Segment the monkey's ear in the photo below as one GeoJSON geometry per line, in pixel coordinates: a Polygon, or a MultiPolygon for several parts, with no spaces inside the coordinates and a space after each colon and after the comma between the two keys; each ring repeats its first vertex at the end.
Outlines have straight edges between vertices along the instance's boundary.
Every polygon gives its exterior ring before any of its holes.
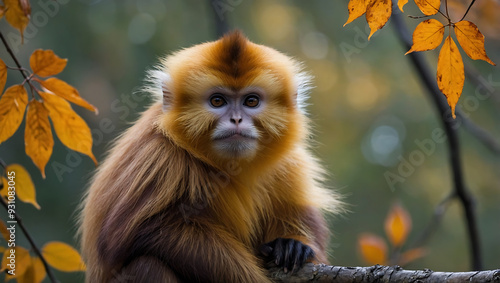
{"type": "Polygon", "coordinates": [[[168,111],[173,101],[173,94],[171,90],[171,83],[172,85],[171,76],[167,72],[162,70],[158,67],[157,69],[149,70],[147,80],[149,82],[148,87],[147,85],[146,90],[152,94],[157,101],[161,101],[163,106],[163,111],[168,111]]]}
{"type": "Polygon", "coordinates": [[[305,113],[306,112],[307,100],[309,98],[309,94],[312,88],[313,88],[312,83],[311,84],[313,77],[308,73],[303,71],[299,71],[295,76],[296,91],[295,96],[297,106],[301,111],[305,113]]]}

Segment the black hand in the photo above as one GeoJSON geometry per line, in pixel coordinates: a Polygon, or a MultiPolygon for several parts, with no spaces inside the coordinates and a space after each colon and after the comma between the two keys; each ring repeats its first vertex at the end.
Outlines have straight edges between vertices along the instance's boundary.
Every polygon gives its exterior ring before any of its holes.
{"type": "Polygon", "coordinates": [[[286,274],[290,269],[293,273],[297,270],[309,259],[314,257],[314,253],[312,249],[308,246],[299,241],[292,239],[278,238],[274,240],[261,246],[260,252],[267,260],[272,262],[279,267],[283,267],[286,274]]]}

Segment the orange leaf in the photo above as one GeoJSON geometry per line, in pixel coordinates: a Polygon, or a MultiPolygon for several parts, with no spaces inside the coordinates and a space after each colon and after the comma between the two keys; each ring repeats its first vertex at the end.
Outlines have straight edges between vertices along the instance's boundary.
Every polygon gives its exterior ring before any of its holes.
{"type": "Polygon", "coordinates": [[[0,232],[4,239],[8,242],[10,238],[10,233],[7,229],[7,227],[3,220],[0,220],[0,232]]]}
{"type": "Polygon", "coordinates": [[[75,88],[63,81],[59,79],[55,78],[50,78],[44,81],[42,80],[37,80],[44,88],[57,95],[67,100],[85,108],[91,111],[97,112],[97,108],[90,104],[82,98],[80,96],[78,92],[75,88]]]}
{"type": "Polygon", "coordinates": [[[92,138],[90,129],[82,118],[75,112],[73,110],[67,101],[51,93],[39,92],[40,96],[43,98],[45,107],[49,110],[49,115],[53,123],[56,134],[64,145],[73,150],[88,155],[97,165],[97,161],[92,152],[92,138]]]}
{"type": "Polygon", "coordinates": [[[415,0],[415,2],[416,4],[423,14],[428,15],[433,15],[435,14],[439,11],[440,5],[441,0],[415,0]]]}
{"type": "Polygon", "coordinates": [[[455,116],[455,107],[462,92],[465,78],[463,61],[458,48],[452,38],[449,35],[445,40],[445,42],[442,47],[438,58],[437,73],[437,80],[438,86],[441,91],[447,98],[448,103],[451,107],[453,119],[455,116]]]}
{"type": "Polygon", "coordinates": [[[368,40],[370,40],[371,36],[378,30],[380,29],[386,24],[392,13],[392,0],[372,0],[367,7],[366,14],[366,19],[368,23],[371,30],[369,37],[368,35],[368,40]]]}
{"type": "Polygon", "coordinates": [[[426,249],[422,248],[415,248],[404,252],[401,256],[401,257],[399,265],[405,265],[409,263],[426,255],[427,252],[426,249]]]}
{"type": "Polygon", "coordinates": [[[368,234],[362,234],[358,239],[358,246],[362,256],[364,260],[368,263],[372,265],[379,264],[383,265],[386,264],[387,258],[387,247],[383,239],[375,235],[366,233],[368,234]]]}
{"type": "Polygon", "coordinates": [[[32,257],[32,262],[34,270],[34,274],[35,274],[34,278],[33,283],[40,283],[45,279],[46,275],[46,271],[44,266],[40,258],[38,257],[32,257]]]}
{"type": "Polygon", "coordinates": [[[467,55],[472,59],[476,60],[479,59],[483,60],[495,66],[496,64],[490,60],[487,55],[485,50],[484,43],[484,36],[479,30],[475,24],[469,21],[461,21],[454,24],[454,30],[458,41],[467,55]]]}
{"type": "Polygon", "coordinates": [[[30,58],[30,65],[33,72],[39,76],[43,77],[52,76],[57,74],[61,72],[65,67],[67,63],[67,59],[63,59],[59,57],[51,50],[46,50],[38,49],[33,52],[30,58]]]}
{"type": "Polygon", "coordinates": [[[411,219],[407,211],[399,204],[394,204],[391,209],[385,221],[385,231],[391,243],[396,247],[402,246],[406,240],[412,225],[411,219]]]}
{"type": "Polygon", "coordinates": [[[57,269],[63,271],[67,272],[80,271],[85,271],[86,267],[77,250],[67,244],[61,242],[57,242],[53,241],[46,244],[42,249],[42,254],[46,260],[48,264],[57,269]]]}
{"type": "Polygon", "coordinates": [[[0,143],[4,142],[14,134],[20,125],[23,119],[24,113],[27,105],[28,99],[27,93],[23,85],[15,85],[8,88],[3,95],[0,100],[0,143]]]}
{"type": "Polygon", "coordinates": [[[34,185],[32,180],[29,174],[25,168],[21,165],[17,164],[10,164],[5,169],[6,172],[13,171],[15,172],[15,188],[17,198],[20,200],[27,203],[30,203],[38,209],[40,209],[40,207],[36,201],[36,193],[34,185]]]}
{"type": "Polygon", "coordinates": [[[26,11],[25,8],[21,4],[19,0],[4,0],[5,8],[5,17],[8,23],[15,28],[19,30],[22,37],[24,29],[28,26],[29,21],[29,13],[30,11],[26,11]],[[28,12],[28,14],[24,13],[28,12]]]}
{"type": "Polygon", "coordinates": [[[0,59],[0,94],[2,93],[6,83],[7,77],[7,67],[3,61],[4,60],[0,59]]]}
{"type": "Polygon", "coordinates": [[[0,19],[3,17],[5,12],[5,8],[2,6],[0,6],[0,19]]]}
{"type": "Polygon", "coordinates": [[[11,268],[7,265],[11,262],[9,257],[15,256],[15,276],[10,275],[6,275],[5,279],[8,280],[21,277],[27,270],[31,262],[31,258],[29,252],[23,247],[18,246],[14,248],[7,248],[4,253],[1,265],[2,270],[6,270],[8,272],[11,268]],[[10,253],[13,249],[14,253],[10,253]]]}
{"type": "Polygon", "coordinates": [[[370,0],[350,0],[348,6],[349,13],[349,17],[347,21],[344,25],[344,26],[361,16],[365,13],[370,0]]]}
{"type": "Polygon", "coordinates": [[[398,2],[398,6],[402,13],[403,11],[404,13],[403,9],[404,5],[406,5],[408,2],[408,0],[399,0],[398,2]]]}
{"type": "Polygon", "coordinates": [[[420,23],[415,29],[413,33],[413,44],[411,48],[405,55],[415,51],[425,51],[434,49],[440,45],[443,39],[444,33],[444,25],[437,20],[433,19],[429,19],[420,23]]]}
{"type": "Polygon", "coordinates": [[[54,143],[49,120],[49,113],[44,104],[34,99],[29,102],[26,119],[25,136],[25,143],[26,153],[40,170],[44,179],[45,177],[45,172],[44,170],[47,163],[51,156],[54,143]]]}

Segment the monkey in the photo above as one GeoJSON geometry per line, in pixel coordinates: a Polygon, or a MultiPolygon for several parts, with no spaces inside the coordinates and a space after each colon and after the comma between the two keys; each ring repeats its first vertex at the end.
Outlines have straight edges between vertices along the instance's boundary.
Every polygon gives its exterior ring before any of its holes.
{"type": "Polygon", "coordinates": [[[233,31],[215,41],[203,43],[176,52],[162,59],[157,68],[149,72],[149,84],[144,88],[156,99],[134,124],[116,139],[104,161],[98,168],[82,201],[79,229],[82,254],[87,265],[86,282],[271,282],[266,269],[273,265],[287,272],[296,272],[305,262],[327,263],[327,245],[330,233],[324,214],[339,212],[343,204],[339,194],[325,187],[325,171],[310,151],[311,137],[310,122],[304,105],[311,88],[311,78],[298,61],[271,48],[251,42],[239,31],[233,31]]]}

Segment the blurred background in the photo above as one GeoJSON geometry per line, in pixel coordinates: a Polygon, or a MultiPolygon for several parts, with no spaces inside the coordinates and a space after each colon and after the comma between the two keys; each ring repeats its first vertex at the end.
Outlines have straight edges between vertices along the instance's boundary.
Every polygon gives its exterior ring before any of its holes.
{"type": "MultiPolygon", "coordinates": [[[[424,151],[418,144],[431,141],[433,131],[441,126],[435,110],[396,36],[390,22],[368,41],[369,29],[363,16],[343,28],[348,16],[347,1],[322,0],[310,1],[221,0],[201,1],[116,0],[42,0],[32,2],[32,22],[24,33],[24,45],[20,41],[19,33],[2,20],[0,27],[23,66],[29,67],[29,56],[36,48],[51,49],[58,55],[69,60],[66,69],[58,76],[78,89],[81,96],[99,109],[98,116],[78,106],[72,106],[89,124],[94,138],[94,154],[101,162],[110,142],[134,121],[150,102],[149,97],[133,95],[144,83],[145,72],[156,64],[159,58],[176,50],[217,38],[216,23],[222,19],[233,28],[239,28],[254,42],[270,46],[302,61],[315,78],[315,88],[312,93],[308,110],[315,125],[315,154],[321,158],[330,175],[328,186],[340,191],[348,205],[349,212],[330,219],[334,235],[331,240],[331,264],[347,266],[367,266],[360,256],[357,246],[358,235],[365,232],[375,233],[385,238],[384,220],[392,204],[398,200],[410,213],[413,223],[407,246],[411,245],[430,221],[435,206],[449,194],[452,185],[448,163],[448,149],[445,142],[433,142],[433,151],[424,151]]],[[[12,138],[0,145],[0,156],[7,164],[20,163],[28,169],[34,181],[41,210],[24,203],[18,204],[17,211],[39,246],[54,239],[76,246],[76,212],[95,166],[89,157],[67,150],[56,137],[54,152],[46,168],[47,179],[42,179],[38,170],[24,152],[24,122],[12,138]]],[[[461,127],[459,132],[466,185],[476,197],[481,241],[486,269],[500,268],[500,156],[489,150],[461,127]]],[[[467,271],[470,265],[467,240],[461,207],[456,201],[451,203],[442,220],[426,244],[427,255],[405,267],[413,269],[428,268],[441,271],[467,271]]],[[[473,121],[488,131],[496,140],[500,140],[500,70],[482,61],[472,61],[462,52],[463,62],[479,72],[490,88],[478,88],[472,81],[467,81],[458,107],[473,121]]],[[[474,21],[486,37],[486,51],[493,62],[500,63],[500,2],[493,0],[478,0],[467,19],[474,21]]],[[[83,273],[68,274],[54,271],[62,282],[83,282],[83,273]]],[[[425,56],[434,73],[437,63],[437,51],[428,51],[425,56]]],[[[7,86],[21,82],[23,77],[17,72],[9,71],[7,86]]],[[[412,1],[405,8],[405,15],[421,15],[412,1]]],[[[462,16],[466,8],[459,0],[449,4],[462,16]]],[[[0,56],[9,66],[14,65],[2,45],[0,56]]],[[[422,21],[404,17],[411,31],[422,21]]],[[[24,237],[18,232],[18,245],[30,247],[24,237]]]]}

